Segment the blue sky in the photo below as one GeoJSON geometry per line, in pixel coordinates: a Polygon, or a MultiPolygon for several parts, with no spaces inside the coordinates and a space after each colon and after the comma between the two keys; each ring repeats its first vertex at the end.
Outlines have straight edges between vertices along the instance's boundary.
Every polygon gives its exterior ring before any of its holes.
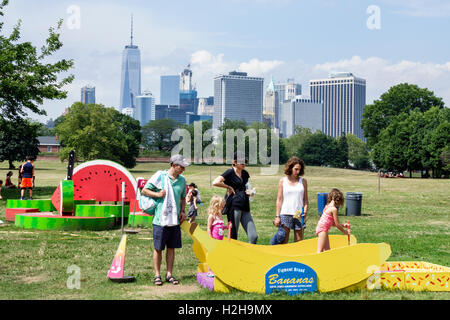
{"type": "Polygon", "coordinates": [[[142,62],[142,88],[150,90],[159,102],[159,79],[161,75],[178,74],[190,62],[192,66],[194,82],[201,96],[213,95],[213,79],[215,75],[235,70],[247,71],[249,75],[265,77],[267,86],[272,76],[277,83],[292,77],[303,86],[303,93],[309,94],[308,80],[327,77],[332,71],[348,71],[367,80],[367,103],[371,102],[393,85],[403,82],[414,83],[433,91],[450,105],[450,43],[447,39],[450,28],[450,0],[327,0],[319,1],[279,0],[234,0],[106,1],[52,1],[12,0],[6,8],[4,34],[9,32],[18,19],[22,19],[22,39],[41,47],[50,26],[54,26],[59,18],[65,19],[61,36],[64,46],[54,58],[73,58],[75,81],[67,87],[70,96],[64,101],[45,101],[48,117],[29,116],[42,121],[57,117],[69,106],[80,99],[80,88],[87,84],[95,85],[97,102],[109,106],[118,107],[120,91],[120,66],[123,47],[129,42],[130,16],[134,15],[135,44],[141,48],[142,62]],[[379,9],[379,20],[373,20],[373,11],[366,11],[371,5],[379,9]],[[368,29],[367,20],[379,22],[379,29],[368,29]],[[79,21],[70,9],[74,6],[80,11],[79,21]]]}

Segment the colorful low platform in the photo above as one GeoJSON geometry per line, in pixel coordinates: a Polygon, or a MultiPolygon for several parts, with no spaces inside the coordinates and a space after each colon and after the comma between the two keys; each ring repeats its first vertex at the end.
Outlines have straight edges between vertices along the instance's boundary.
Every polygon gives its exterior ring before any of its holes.
{"type": "MultiPolygon", "coordinates": [[[[113,217],[120,218],[122,215],[122,209],[121,205],[91,205],[93,204],[88,205],[82,204],[84,205],[76,205],[75,216],[80,217],[113,217]]],[[[129,206],[124,206],[124,216],[125,218],[129,216],[129,206]]]]}
{"type": "Polygon", "coordinates": [[[155,216],[141,212],[137,212],[135,213],[130,213],[128,220],[128,224],[139,227],[152,227],[153,217],[155,216]]]}
{"type": "Polygon", "coordinates": [[[80,230],[101,231],[110,229],[114,227],[115,219],[114,217],[86,217],[64,216],[50,212],[41,212],[37,213],[16,214],[15,221],[16,226],[28,229],[49,230],[63,230],[67,231],[80,230]]]}
{"type": "Polygon", "coordinates": [[[375,271],[368,283],[367,288],[371,290],[376,289],[393,289],[419,291],[449,291],[450,268],[426,262],[418,261],[407,261],[405,262],[386,262],[380,266],[378,271],[375,271]]]}
{"type": "Polygon", "coordinates": [[[19,208],[36,208],[41,212],[49,212],[56,211],[56,209],[53,205],[51,199],[44,199],[28,200],[12,199],[8,199],[7,202],[6,208],[10,209],[19,208]]]}
{"type": "Polygon", "coordinates": [[[5,211],[6,216],[6,220],[10,222],[14,222],[15,220],[15,216],[16,214],[29,213],[35,213],[39,212],[39,209],[35,208],[6,208],[6,213],[5,211]]]}

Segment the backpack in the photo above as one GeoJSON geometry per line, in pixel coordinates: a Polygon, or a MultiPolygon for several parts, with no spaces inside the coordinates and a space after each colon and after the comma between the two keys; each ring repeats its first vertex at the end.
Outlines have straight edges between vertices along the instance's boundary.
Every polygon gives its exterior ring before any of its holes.
{"type": "MultiPolygon", "coordinates": [[[[163,201],[163,198],[153,198],[145,195],[141,193],[139,199],[139,206],[142,210],[143,212],[148,214],[153,215],[155,214],[155,210],[159,202],[163,201]]],[[[162,171],[160,171],[161,181],[161,186],[160,190],[164,190],[164,185],[166,172],[162,171]]]]}

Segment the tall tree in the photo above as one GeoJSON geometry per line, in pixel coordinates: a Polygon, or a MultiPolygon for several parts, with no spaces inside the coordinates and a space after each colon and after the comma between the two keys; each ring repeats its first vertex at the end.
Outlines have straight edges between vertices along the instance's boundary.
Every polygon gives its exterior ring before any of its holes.
{"type": "Polygon", "coordinates": [[[180,124],[174,120],[170,119],[159,119],[148,122],[142,129],[143,136],[142,137],[142,142],[145,148],[149,150],[155,149],[161,151],[170,151],[178,142],[172,142],[171,138],[173,131],[180,127],[180,124]]]}
{"type": "MultiPolygon", "coordinates": [[[[67,91],[61,90],[65,85],[73,81],[73,75],[66,76],[59,80],[57,76],[73,67],[73,61],[64,59],[54,62],[49,62],[49,58],[62,47],[59,33],[62,23],[62,19],[58,23],[56,29],[52,27],[49,30],[49,35],[39,52],[30,42],[19,42],[20,34],[21,20],[20,19],[9,36],[2,35],[4,21],[0,22],[0,113],[3,118],[9,121],[14,121],[27,115],[31,112],[41,115],[47,115],[42,106],[44,99],[64,99],[67,95],[67,91]]],[[[8,5],[9,0],[2,0],[0,6],[0,17],[4,17],[4,7],[8,5]]]]}
{"type": "Polygon", "coordinates": [[[135,158],[138,154],[139,145],[139,141],[134,138],[139,138],[140,134],[135,131],[140,131],[139,122],[129,117],[121,114],[113,108],[107,108],[102,105],[93,104],[85,105],[80,102],[76,102],[70,107],[68,113],[56,127],[55,130],[58,135],[63,147],[60,152],[60,160],[67,159],[70,151],[75,150],[78,159],[86,160],[103,159],[111,160],[119,163],[131,169],[135,164],[135,158]]]}
{"type": "Polygon", "coordinates": [[[422,112],[429,110],[433,106],[440,108],[444,108],[444,103],[442,99],[435,96],[433,92],[408,83],[404,83],[392,87],[385,93],[381,95],[379,99],[374,101],[373,104],[365,106],[361,126],[364,131],[364,135],[367,139],[367,144],[370,149],[378,142],[378,138],[382,130],[388,127],[392,119],[403,113],[408,113],[416,108],[422,112]]]}
{"type": "Polygon", "coordinates": [[[8,161],[10,169],[14,169],[13,161],[23,161],[28,156],[35,158],[39,152],[38,146],[40,142],[37,140],[38,132],[41,128],[41,124],[27,119],[18,119],[14,122],[5,120],[0,117],[0,161],[8,161]]]}
{"type": "Polygon", "coordinates": [[[352,166],[357,169],[366,169],[370,167],[370,157],[365,143],[354,134],[348,134],[346,135],[348,146],[348,159],[352,166]]]}

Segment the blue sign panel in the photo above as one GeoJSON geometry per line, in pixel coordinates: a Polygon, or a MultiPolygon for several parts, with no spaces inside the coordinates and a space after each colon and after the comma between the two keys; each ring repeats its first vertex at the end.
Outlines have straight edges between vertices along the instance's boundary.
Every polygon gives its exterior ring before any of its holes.
{"type": "Polygon", "coordinates": [[[271,268],[265,275],[265,293],[270,294],[275,291],[285,291],[290,295],[294,295],[305,292],[313,292],[317,291],[317,276],[315,271],[309,266],[297,262],[290,261],[279,264],[271,268]]]}

